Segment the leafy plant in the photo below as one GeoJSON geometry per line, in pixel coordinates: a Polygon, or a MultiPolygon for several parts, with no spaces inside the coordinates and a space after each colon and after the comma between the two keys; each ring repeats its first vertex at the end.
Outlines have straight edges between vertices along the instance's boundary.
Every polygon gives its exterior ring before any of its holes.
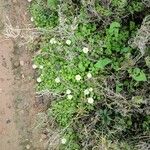
{"type": "Polygon", "coordinates": [[[54,10],[57,10],[58,0],[47,0],[48,7],[49,7],[54,10]]]}
{"type": "Polygon", "coordinates": [[[104,110],[100,110],[100,118],[102,122],[102,125],[110,125],[110,121],[112,120],[110,116],[111,115],[111,111],[109,111],[105,109],[104,110]]]}
{"type": "Polygon", "coordinates": [[[95,64],[95,68],[98,69],[104,69],[106,65],[110,64],[112,61],[108,58],[103,58],[105,59],[101,59],[95,64]]]}
{"type": "Polygon", "coordinates": [[[72,120],[73,115],[76,111],[76,105],[75,101],[71,100],[68,100],[66,99],[57,103],[54,103],[52,106],[53,115],[56,116],[56,119],[59,124],[64,127],[68,126],[71,122],[72,120]]]}
{"type": "Polygon", "coordinates": [[[54,11],[48,6],[49,3],[49,5],[51,4],[52,8],[54,7],[55,3],[55,1],[49,1],[48,4],[45,1],[39,0],[37,2],[33,2],[31,7],[30,9],[32,16],[34,20],[35,25],[39,27],[44,27],[49,28],[47,27],[51,28],[55,27],[58,23],[58,12],[56,10],[54,11]],[[54,3],[53,5],[52,2],[54,3]]]}
{"type": "Polygon", "coordinates": [[[134,68],[134,69],[130,71],[129,69],[129,72],[134,80],[139,81],[147,81],[147,79],[145,73],[144,74],[143,70],[141,70],[138,68],[134,68]]]}
{"type": "MultiPolygon", "coordinates": [[[[130,43],[135,36],[138,28],[142,24],[135,19],[141,19],[136,12],[141,12],[147,8],[140,0],[134,0],[129,2],[126,0],[99,1],[97,0],[92,3],[91,1],[64,1],[50,0],[44,1],[40,0],[36,0],[32,2],[30,10],[36,26],[42,28],[47,28],[50,34],[45,32],[39,37],[39,41],[36,46],[35,50],[39,50],[33,60],[34,68],[37,72],[37,91],[44,95],[43,91],[49,91],[54,98],[49,109],[51,112],[49,115],[53,116],[59,127],[63,131],[61,136],[66,140],[60,144],[60,150],[94,149],[104,147],[114,150],[130,150],[136,149],[137,143],[134,141],[130,142],[133,137],[135,138],[141,135],[146,135],[150,132],[149,125],[149,118],[147,114],[147,102],[149,90],[149,84],[150,80],[149,73],[149,53],[137,60],[139,51],[130,46],[130,43]]],[[[148,10],[143,13],[146,14],[148,10]]]]}

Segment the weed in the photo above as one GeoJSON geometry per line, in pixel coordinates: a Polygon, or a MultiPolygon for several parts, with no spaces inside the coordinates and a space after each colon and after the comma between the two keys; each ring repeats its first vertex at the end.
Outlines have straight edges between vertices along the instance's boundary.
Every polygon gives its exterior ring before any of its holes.
{"type": "MultiPolygon", "coordinates": [[[[39,27],[48,28],[51,34],[46,33],[40,37],[40,41],[37,46],[39,51],[38,55],[36,55],[33,61],[38,73],[38,82],[37,88],[38,92],[46,90],[50,91],[53,95],[57,95],[56,99],[52,103],[50,107],[51,114],[62,131],[62,142],[60,148],[61,150],[94,149],[98,150],[100,149],[127,150],[136,149],[139,141],[148,141],[146,138],[141,140],[132,140],[141,136],[147,137],[150,131],[149,126],[149,90],[150,92],[149,84],[150,80],[149,73],[149,53],[139,53],[139,46],[136,41],[142,41],[137,38],[140,33],[139,27],[143,27],[142,23],[135,21],[133,16],[147,8],[140,0],[134,0],[130,2],[126,0],[98,1],[69,1],[67,2],[50,0],[44,1],[35,0],[31,6],[31,13],[35,21],[35,25],[39,27]],[[131,45],[129,41],[135,37],[131,45]]],[[[147,46],[149,40],[147,35],[144,48],[148,49],[147,46]]],[[[148,15],[149,11],[145,14],[148,15]]]]}

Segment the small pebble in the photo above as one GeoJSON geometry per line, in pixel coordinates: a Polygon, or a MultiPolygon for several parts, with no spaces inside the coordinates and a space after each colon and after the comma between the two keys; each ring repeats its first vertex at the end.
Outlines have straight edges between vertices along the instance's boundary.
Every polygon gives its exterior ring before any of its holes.
{"type": "Polygon", "coordinates": [[[48,137],[47,136],[46,134],[42,134],[41,137],[42,140],[44,140],[48,137]]]}
{"type": "Polygon", "coordinates": [[[12,121],[9,119],[5,122],[8,124],[12,121]]]}
{"type": "Polygon", "coordinates": [[[9,144],[10,142],[8,139],[7,143],[9,144]]]}
{"type": "Polygon", "coordinates": [[[24,74],[20,75],[22,76],[22,79],[26,79],[25,78],[24,74]]]}
{"type": "Polygon", "coordinates": [[[30,145],[26,145],[26,149],[30,149],[31,146],[30,145]]]}
{"type": "Polygon", "coordinates": [[[20,66],[20,63],[17,61],[14,62],[14,67],[16,68],[20,66]]]}
{"type": "Polygon", "coordinates": [[[20,61],[20,65],[23,66],[24,66],[24,61],[20,61]]]}
{"type": "Polygon", "coordinates": [[[17,1],[18,0],[13,0],[13,4],[14,2],[16,5],[17,1]]]}

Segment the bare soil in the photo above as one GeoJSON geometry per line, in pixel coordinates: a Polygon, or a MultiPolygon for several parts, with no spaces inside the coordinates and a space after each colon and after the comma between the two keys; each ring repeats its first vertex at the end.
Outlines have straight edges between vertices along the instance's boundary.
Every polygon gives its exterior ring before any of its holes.
{"type": "Polygon", "coordinates": [[[0,39],[0,62],[0,146],[2,150],[7,150],[12,148],[12,149],[16,150],[20,150],[19,139],[20,139],[18,131],[16,128],[15,121],[14,117],[15,113],[14,105],[13,100],[13,95],[9,93],[12,93],[12,89],[14,81],[13,77],[13,73],[11,69],[11,60],[10,62],[11,55],[10,55],[13,49],[13,44],[11,40],[4,39],[2,36],[0,39]]]}
{"type": "Polygon", "coordinates": [[[32,69],[32,65],[31,58],[32,60],[32,55],[29,49],[25,46],[19,46],[20,41],[21,41],[20,37],[15,38],[9,38],[3,35],[3,32],[6,27],[5,24],[5,20],[7,17],[14,27],[24,28],[30,21],[27,11],[28,6],[28,2],[25,0],[0,0],[0,32],[1,30],[0,39],[0,150],[23,150],[27,149],[34,150],[44,150],[43,144],[41,141],[41,134],[34,130],[34,126],[33,125],[35,121],[37,112],[40,111],[35,106],[35,83],[33,78],[34,74],[32,69]]]}

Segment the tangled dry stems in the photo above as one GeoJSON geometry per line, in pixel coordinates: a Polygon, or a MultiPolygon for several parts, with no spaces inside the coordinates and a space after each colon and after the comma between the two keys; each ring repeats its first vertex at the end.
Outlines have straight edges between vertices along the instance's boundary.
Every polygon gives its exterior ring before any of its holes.
{"type": "Polygon", "coordinates": [[[142,56],[145,54],[145,51],[147,47],[147,45],[150,41],[150,16],[146,16],[144,19],[142,24],[136,35],[137,36],[133,39],[133,43],[130,45],[134,48],[138,48],[142,56]]]}

